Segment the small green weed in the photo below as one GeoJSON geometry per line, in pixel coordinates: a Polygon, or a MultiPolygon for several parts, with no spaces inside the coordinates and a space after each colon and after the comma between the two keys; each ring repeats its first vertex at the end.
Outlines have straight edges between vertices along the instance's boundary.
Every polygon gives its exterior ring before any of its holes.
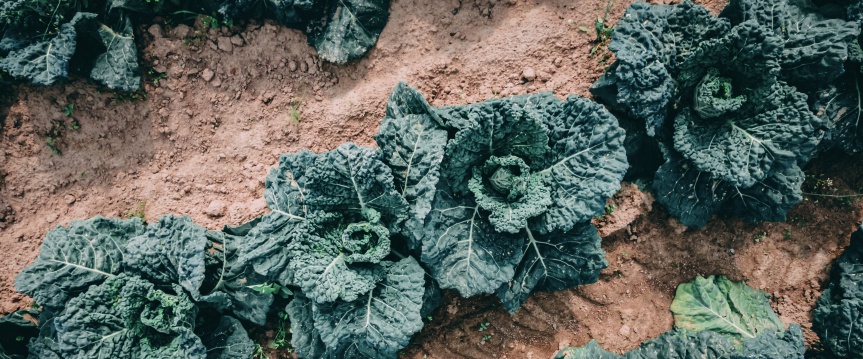
{"type": "Polygon", "coordinates": [[[74,113],[74,107],[75,107],[74,103],[70,103],[64,107],[63,110],[64,115],[68,117],[72,117],[74,113]]]}
{"type": "Polygon", "coordinates": [[[167,77],[166,73],[157,72],[155,69],[149,67],[148,71],[148,75],[152,77],[153,84],[158,86],[161,80],[166,79],[167,77]]]}
{"type": "Polygon", "coordinates": [[[271,349],[284,349],[288,353],[293,353],[293,348],[289,348],[290,344],[286,337],[287,332],[286,327],[288,324],[288,313],[284,311],[280,311],[278,314],[279,320],[277,326],[276,331],[268,346],[271,349]]]}
{"type": "MultiPolygon", "coordinates": [[[[604,15],[596,18],[594,26],[596,37],[594,41],[597,44],[591,49],[590,53],[592,54],[596,53],[601,46],[606,45],[607,41],[610,39],[613,32],[613,26],[608,26],[606,25],[611,8],[613,7],[616,0],[606,0],[606,7],[604,15]]],[[[587,32],[583,26],[578,29],[587,32]]]]}
{"type": "Polygon", "coordinates": [[[757,243],[758,243],[767,236],[766,233],[760,233],[762,234],[757,234],[753,236],[753,240],[757,243]]]}
{"type": "Polygon", "coordinates": [[[791,229],[786,229],[784,236],[786,239],[790,239],[792,234],[792,233],[791,229]]]}
{"type": "Polygon", "coordinates": [[[51,129],[46,134],[46,146],[51,149],[54,155],[61,156],[62,152],[59,148],[60,144],[62,141],[63,130],[65,126],[62,121],[53,121],[51,129]]]}
{"type": "Polygon", "coordinates": [[[290,123],[296,124],[300,123],[301,117],[301,113],[300,111],[302,106],[302,102],[295,98],[292,98],[289,103],[288,114],[290,123]]]}
{"type": "Polygon", "coordinates": [[[490,322],[481,322],[479,325],[478,331],[481,332],[487,330],[490,324],[490,322]]]}
{"type": "Polygon", "coordinates": [[[146,205],[146,201],[138,201],[134,209],[127,210],[124,217],[127,219],[135,218],[135,217],[139,218],[146,223],[145,213],[146,205]]]}
{"type": "Polygon", "coordinates": [[[491,339],[492,337],[493,336],[489,334],[482,336],[482,342],[485,342],[491,339]]]}
{"type": "Polygon", "coordinates": [[[277,294],[283,298],[288,298],[293,295],[293,292],[289,289],[276,283],[265,283],[261,284],[253,285],[247,287],[258,292],[262,294],[277,294]]]}
{"type": "Polygon", "coordinates": [[[264,352],[264,349],[260,344],[256,343],[255,348],[253,352],[253,358],[256,359],[269,359],[264,352]]]}
{"type": "Polygon", "coordinates": [[[147,98],[146,92],[142,90],[138,91],[130,92],[115,92],[113,100],[116,102],[126,102],[145,101],[147,98]]]}

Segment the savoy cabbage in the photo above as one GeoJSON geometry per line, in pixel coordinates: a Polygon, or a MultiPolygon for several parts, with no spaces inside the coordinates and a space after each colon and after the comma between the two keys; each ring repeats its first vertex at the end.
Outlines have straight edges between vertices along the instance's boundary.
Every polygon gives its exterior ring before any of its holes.
{"type": "Polygon", "coordinates": [[[93,80],[112,89],[127,91],[137,91],[142,84],[132,26],[132,18],[138,16],[141,9],[128,5],[136,0],[115,1],[105,4],[98,2],[26,0],[12,0],[0,5],[0,25],[3,30],[0,42],[0,68],[17,78],[22,78],[39,85],[51,85],[67,77],[71,70],[78,67],[93,80]]]}
{"type": "Polygon", "coordinates": [[[39,320],[39,336],[31,341],[29,348],[32,357],[83,358],[95,357],[144,358],[154,357],[233,358],[251,355],[253,345],[242,325],[234,316],[263,326],[273,298],[255,291],[248,284],[264,280],[238,258],[239,237],[225,232],[209,231],[195,224],[187,217],[165,216],[145,227],[139,219],[109,219],[97,216],[88,220],[74,221],[67,227],[58,227],[48,233],[36,260],[16,277],[15,288],[37,300],[44,308],[39,320]]]}
{"type": "Polygon", "coordinates": [[[142,87],[141,72],[134,33],[134,26],[153,20],[155,16],[170,17],[188,13],[202,13],[230,21],[264,18],[271,18],[285,25],[305,31],[310,45],[314,47],[323,60],[341,64],[362,57],[376,42],[388,19],[389,13],[389,0],[191,0],[187,1],[115,0],[108,1],[46,0],[9,0],[0,3],[0,68],[14,77],[39,85],[53,85],[76,71],[111,89],[126,91],[136,91],[142,87]]]}
{"type": "Polygon", "coordinates": [[[616,192],[627,166],[623,145],[624,133],[613,116],[597,104],[572,96],[563,102],[549,93],[495,99],[470,105],[433,108],[415,90],[400,84],[391,95],[378,141],[401,186],[408,191],[413,208],[407,227],[416,220],[424,224],[424,230],[408,232],[421,234],[421,259],[441,288],[454,288],[464,296],[496,292],[508,310],[514,313],[534,290],[559,290],[596,281],[601,270],[607,266],[596,229],[587,221],[603,211],[606,199],[616,192]],[[402,146],[391,145],[398,128],[412,128],[412,134],[402,135],[402,146]],[[413,143],[421,144],[423,149],[411,151],[413,143]]]}
{"type": "Polygon", "coordinates": [[[856,24],[807,12],[787,1],[735,0],[717,17],[688,1],[675,5],[651,5],[641,2],[632,3],[616,28],[609,48],[615,52],[617,60],[590,90],[599,98],[615,110],[644,122],[648,133],[663,145],[666,163],[655,174],[654,187],[659,201],[686,226],[703,226],[714,212],[725,213],[755,221],[784,220],[788,208],[802,200],[799,187],[803,178],[799,167],[813,156],[828,124],[811,111],[804,92],[827,83],[842,73],[841,64],[848,56],[847,42],[859,32],[856,24]]]}
{"type": "Polygon", "coordinates": [[[697,277],[692,282],[681,284],[678,288],[671,307],[675,322],[675,328],[662,334],[657,338],[643,342],[640,347],[621,355],[603,350],[595,340],[582,347],[570,347],[563,349],[556,354],[555,359],[650,359],[691,358],[718,359],[803,359],[805,350],[802,329],[795,323],[786,328],[771,308],[766,294],[740,283],[731,282],[727,278],[711,276],[707,278],[697,277]]]}
{"type": "Polygon", "coordinates": [[[833,355],[837,358],[859,359],[863,357],[863,351],[858,350],[863,347],[863,226],[852,234],[850,244],[839,258],[834,262],[827,287],[818,300],[813,313],[813,329],[818,335],[823,346],[833,355]]]}
{"type": "MultiPolygon", "coordinates": [[[[301,357],[357,357],[392,358],[423,325],[420,315],[427,289],[424,269],[410,256],[414,233],[408,230],[408,222],[415,221],[416,196],[408,194],[414,203],[409,203],[403,195],[414,177],[401,172],[401,191],[397,188],[393,172],[382,159],[382,151],[347,143],[331,151],[318,154],[306,151],[282,155],[278,164],[267,177],[264,197],[271,210],[246,235],[240,258],[263,277],[293,290],[294,296],[286,309],[296,334],[292,338],[293,346],[301,357]]],[[[403,139],[392,139],[392,145],[400,143],[403,139]]]]}

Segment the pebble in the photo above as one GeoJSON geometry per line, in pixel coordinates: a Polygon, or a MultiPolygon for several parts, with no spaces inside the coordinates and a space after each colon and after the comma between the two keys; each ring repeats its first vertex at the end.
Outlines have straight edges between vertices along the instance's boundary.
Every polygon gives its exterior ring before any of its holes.
{"type": "Polygon", "coordinates": [[[76,201],[76,197],[70,194],[67,194],[64,198],[65,202],[70,205],[72,204],[76,201]]]}
{"type": "Polygon", "coordinates": [[[208,216],[215,217],[221,217],[225,215],[227,205],[223,201],[219,200],[215,200],[210,203],[205,212],[208,216]]]}
{"type": "Polygon", "coordinates": [[[218,45],[218,49],[225,52],[230,53],[233,51],[233,45],[231,41],[228,37],[219,37],[217,40],[218,45]]]}
{"type": "Polygon", "coordinates": [[[523,70],[523,71],[521,75],[522,78],[527,81],[533,81],[536,77],[536,73],[532,68],[528,67],[523,70]]]}
{"type": "Polygon", "coordinates": [[[150,26],[147,31],[153,36],[156,38],[161,38],[163,37],[163,33],[162,28],[157,24],[153,24],[155,25],[150,26]]]}
{"type": "Polygon", "coordinates": [[[631,328],[627,325],[624,325],[620,328],[619,333],[622,336],[628,337],[629,336],[631,332],[631,328]]]}
{"type": "Polygon", "coordinates": [[[191,28],[187,25],[183,24],[181,24],[177,26],[171,31],[172,36],[179,39],[183,39],[191,36],[193,32],[191,28]]]}
{"type": "Polygon", "coordinates": [[[207,68],[203,70],[201,74],[203,80],[207,82],[211,81],[213,78],[215,74],[211,69],[207,68]]]}
{"type": "Polygon", "coordinates": [[[235,46],[239,47],[243,45],[244,44],[244,40],[238,35],[235,35],[230,38],[230,42],[235,46]]]}
{"type": "Polygon", "coordinates": [[[293,60],[292,60],[288,63],[288,67],[291,72],[295,72],[297,70],[298,66],[297,62],[293,60]]]}

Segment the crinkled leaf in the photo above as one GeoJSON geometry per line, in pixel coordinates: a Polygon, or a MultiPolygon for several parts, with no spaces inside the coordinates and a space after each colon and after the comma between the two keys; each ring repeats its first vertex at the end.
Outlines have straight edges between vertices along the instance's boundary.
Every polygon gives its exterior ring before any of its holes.
{"type": "Polygon", "coordinates": [[[823,142],[829,147],[839,148],[848,153],[855,153],[863,151],[863,112],[861,108],[863,104],[863,87],[861,83],[861,74],[858,66],[853,66],[848,72],[819,94],[815,106],[816,113],[832,128],[827,134],[823,142]]]}
{"type": "Polygon", "coordinates": [[[677,95],[677,86],[674,79],[678,64],[691,54],[701,42],[728,32],[729,23],[712,15],[704,8],[687,1],[680,4],[655,6],[642,2],[633,3],[615,27],[609,47],[615,54],[617,61],[591,88],[591,92],[609,105],[646,122],[648,136],[653,136],[661,130],[666,120],[671,103],[677,95]]]}
{"type": "Polygon", "coordinates": [[[748,188],[735,188],[729,185],[726,191],[728,200],[721,209],[720,213],[746,219],[752,222],[764,221],[775,222],[785,221],[789,210],[794,206],[802,202],[803,198],[801,187],[805,178],[803,171],[795,164],[780,171],[748,188]]]}
{"type": "Polygon", "coordinates": [[[464,106],[457,111],[450,111],[449,116],[453,117],[450,124],[459,126],[454,138],[447,144],[442,171],[451,188],[459,194],[468,193],[468,183],[472,175],[472,168],[482,166],[492,155],[500,157],[507,156],[515,156],[525,161],[532,170],[540,169],[549,150],[548,130],[540,113],[505,98],[492,100],[464,106]]]}
{"type": "Polygon", "coordinates": [[[178,284],[195,297],[200,295],[201,287],[205,279],[205,271],[206,251],[210,244],[209,240],[206,235],[207,230],[193,222],[189,216],[164,215],[156,222],[149,224],[145,233],[130,240],[126,247],[126,255],[124,259],[124,265],[127,273],[136,274],[148,280],[161,287],[169,287],[173,284],[178,284]]]}
{"type": "Polygon", "coordinates": [[[393,91],[387,105],[387,115],[382,122],[375,139],[382,153],[381,158],[392,170],[396,189],[403,196],[410,206],[413,214],[408,223],[411,238],[417,240],[421,238],[422,225],[431,207],[440,173],[440,167],[447,141],[447,132],[439,123],[433,110],[418,91],[401,82],[393,91]]]}
{"type": "Polygon", "coordinates": [[[33,298],[41,305],[54,308],[63,307],[69,298],[73,297],[84,291],[89,287],[121,273],[126,243],[132,238],[144,232],[144,224],[137,218],[127,220],[117,219],[108,219],[98,216],[87,220],[72,221],[68,227],[58,227],[48,232],[42,244],[39,255],[33,263],[22,271],[15,279],[15,285],[17,290],[33,298]]]}
{"type": "Polygon", "coordinates": [[[786,0],[732,0],[723,10],[721,16],[730,19],[733,25],[752,20],[770,30],[782,40],[783,46],[781,61],[783,79],[793,85],[806,90],[816,89],[833,81],[843,72],[842,64],[848,57],[848,43],[858,35],[860,29],[856,23],[839,19],[829,19],[815,11],[807,11],[799,6],[801,2],[796,3],[786,0]]]}
{"type": "Polygon", "coordinates": [[[305,202],[310,210],[333,213],[366,215],[365,211],[372,209],[380,213],[385,224],[402,222],[408,216],[404,213],[409,205],[396,189],[390,168],[380,161],[377,151],[350,143],[344,143],[334,150],[317,155],[314,164],[306,167],[304,176],[306,193],[305,202]]]}
{"type": "Polygon", "coordinates": [[[712,331],[725,336],[739,343],[747,339],[751,339],[762,333],[777,333],[784,331],[784,325],[770,307],[768,294],[751,288],[741,282],[737,283],[732,282],[723,276],[717,277],[712,276],[705,278],[698,276],[691,282],[679,285],[670,309],[674,315],[676,328],[698,331],[712,331]]]}
{"type": "Polygon", "coordinates": [[[124,15],[121,23],[115,30],[104,24],[99,24],[97,31],[102,45],[105,49],[103,53],[97,55],[90,74],[90,78],[114,90],[135,91],[141,88],[141,73],[138,62],[137,50],[134,40],[131,20],[124,15]]]}
{"type": "Polygon", "coordinates": [[[698,171],[692,163],[675,154],[667,159],[666,163],[661,166],[656,173],[653,184],[653,188],[656,193],[657,201],[665,206],[671,216],[675,217],[683,224],[687,226],[701,227],[705,225],[711,217],[723,204],[727,199],[728,195],[719,181],[711,179],[709,173],[698,171]]]}
{"type": "Polygon", "coordinates": [[[206,358],[206,349],[192,331],[197,309],[188,297],[181,293],[174,295],[155,289],[152,284],[138,277],[123,274],[91,287],[83,294],[70,300],[64,311],[54,320],[60,347],[65,358],[166,358],[174,357],[195,358],[206,358]]]}
{"type": "Polygon", "coordinates": [[[76,31],[72,23],[66,23],[61,26],[55,37],[41,41],[35,42],[23,48],[11,52],[4,58],[0,59],[0,68],[15,77],[25,79],[34,84],[48,86],[52,85],[67,76],[70,60],[76,49],[76,31]]]}
{"type": "Polygon", "coordinates": [[[27,358],[32,359],[63,359],[58,340],[57,334],[54,323],[56,317],[47,315],[44,309],[39,319],[39,332],[38,337],[31,339],[28,345],[28,354],[27,358]]]}
{"type": "Polygon", "coordinates": [[[327,61],[340,64],[362,57],[376,43],[379,36],[387,22],[389,14],[389,0],[324,0],[316,11],[321,14],[321,18],[312,21],[307,30],[308,41],[317,51],[320,57],[327,61]]]}
{"type": "Polygon", "coordinates": [[[863,353],[858,350],[863,344],[863,306],[863,299],[857,298],[842,298],[832,293],[835,289],[828,289],[823,292],[816,305],[813,315],[813,329],[818,335],[822,343],[831,353],[840,358],[859,359],[863,353]]]}
{"type": "Polygon", "coordinates": [[[492,293],[503,283],[510,280],[514,274],[514,267],[518,262],[522,248],[521,237],[496,233],[480,210],[479,206],[471,199],[454,195],[445,182],[440,181],[432,211],[426,224],[426,235],[423,239],[422,260],[429,268],[432,275],[443,289],[457,289],[462,296],[467,297],[482,293],[492,293]]]}
{"type": "Polygon", "coordinates": [[[223,359],[250,358],[255,348],[254,342],[249,337],[245,329],[242,325],[239,320],[229,316],[221,316],[215,324],[211,326],[205,326],[198,329],[202,343],[207,349],[207,359],[223,359]]]}
{"type": "Polygon", "coordinates": [[[261,222],[246,234],[239,249],[240,257],[239,261],[251,266],[256,273],[285,285],[293,282],[293,274],[288,265],[291,259],[290,244],[302,235],[306,229],[304,221],[288,214],[284,214],[274,210],[274,211],[263,216],[261,222]]]}
{"type": "Polygon", "coordinates": [[[616,118],[601,106],[588,100],[571,95],[563,105],[560,115],[548,118],[551,150],[547,159],[549,163],[540,173],[546,185],[551,191],[552,204],[544,215],[540,217],[541,223],[538,228],[542,233],[556,230],[567,231],[577,223],[589,220],[603,211],[607,199],[619,190],[621,181],[628,167],[624,145],[625,133],[619,126],[616,118]]]}
{"type": "Polygon", "coordinates": [[[266,282],[266,278],[254,271],[251,264],[246,262],[240,254],[239,247],[249,245],[245,241],[245,237],[232,235],[222,232],[208,231],[207,236],[212,242],[209,249],[205,251],[207,258],[206,270],[200,293],[190,292],[195,301],[206,302],[211,304],[221,311],[229,311],[241,319],[260,325],[265,325],[267,314],[274,299],[272,295],[261,293],[248,287],[266,282]]]}
{"type": "Polygon", "coordinates": [[[863,228],[856,231],[851,237],[851,242],[844,252],[835,262],[833,266],[827,288],[818,300],[813,313],[813,331],[817,333],[823,345],[830,352],[839,358],[859,359],[863,357],[863,352],[857,350],[863,346],[863,228]]]}
{"type": "Polygon", "coordinates": [[[788,210],[802,201],[801,186],[805,176],[798,166],[793,165],[757,183],[749,188],[740,188],[723,181],[712,179],[709,173],[700,171],[690,162],[675,154],[671,154],[667,162],[660,167],[656,174],[653,185],[658,201],[665,206],[671,215],[687,226],[703,227],[714,213],[722,213],[746,219],[753,222],[762,221],[785,221],[788,210]]]}
{"type": "Polygon", "coordinates": [[[325,344],[321,341],[320,334],[314,325],[313,313],[314,313],[315,304],[304,296],[298,295],[291,300],[285,309],[289,316],[290,320],[292,337],[291,344],[300,358],[321,358],[326,350],[325,344]]]}
{"type": "Polygon", "coordinates": [[[759,335],[755,338],[744,341],[742,351],[729,356],[729,359],[803,359],[806,350],[802,330],[798,324],[791,324],[788,329],[781,335],[774,333],[764,333],[759,335]]]}
{"type": "Polygon", "coordinates": [[[424,271],[411,256],[389,266],[385,278],[370,292],[351,302],[340,301],[330,305],[318,306],[318,311],[314,313],[315,325],[321,335],[322,341],[330,348],[343,347],[350,353],[355,353],[374,358],[383,357],[394,357],[398,351],[407,345],[411,336],[422,328],[423,324],[419,313],[421,308],[424,289],[424,271]]]}
{"type": "Polygon", "coordinates": [[[568,347],[561,350],[556,353],[553,359],[619,359],[620,355],[603,350],[595,340],[592,340],[582,347],[568,347]]]}
{"type": "Polygon", "coordinates": [[[318,155],[305,149],[296,153],[284,154],[280,157],[279,164],[266,176],[264,196],[268,206],[273,211],[294,220],[304,220],[307,212],[306,202],[310,194],[308,188],[309,178],[306,174],[306,170],[313,167],[318,155]]]}
{"type": "Polygon", "coordinates": [[[515,156],[507,156],[503,157],[491,156],[484,165],[472,168],[473,175],[468,183],[468,187],[474,195],[477,204],[484,210],[490,212],[488,219],[497,232],[517,233],[527,226],[528,219],[539,216],[545,212],[552,203],[550,191],[543,181],[543,174],[531,174],[529,166],[521,159],[515,156]]]}
{"type": "Polygon", "coordinates": [[[792,87],[774,80],[771,71],[778,71],[778,64],[771,67],[770,62],[777,58],[781,43],[753,22],[747,22],[735,27],[726,37],[705,43],[688,60],[679,78],[686,88],[694,88],[696,92],[716,81],[724,82],[727,88],[716,92],[717,96],[727,96],[730,91],[736,99],[744,101],[737,108],[718,117],[709,117],[710,112],[698,111],[699,107],[684,107],[675,119],[674,148],[691,161],[701,170],[711,173],[713,178],[723,180],[742,187],[749,187],[776,171],[789,166],[796,160],[810,155],[820,139],[815,132],[821,121],[809,110],[805,96],[792,87]],[[710,70],[724,72],[718,79],[710,70]]]}
{"type": "Polygon", "coordinates": [[[679,329],[675,329],[664,333],[657,338],[643,342],[640,347],[625,354],[621,358],[628,359],[688,359],[692,358],[705,359],[724,359],[727,354],[735,352],[735,345],[728,338],[711,331],[701,331],[697,332],[679,329]]]}
{"type": "Polygon", "coordinates": [[[601,246],[601,240],[594,226],[588,222],[576,225],[570,232],[542,235],[529,230],[525,231],[525,246],[523,255],[512,280],[502,285],[496,292],[510,314],[515,312],[534,290],[547,290],[551,291],[567,289],[580,285],[593,283],[597,281],[601,270],[609,266],[601,246]]]}
{"type": "Polygon", "coordinates": [[[343,235],[350,226],[345,226],[333,221],[325,221],[316,225],[310,224],[306,234],[290,245],[292,257],[288,267],[294,274],[293,284],[300,287],[308,298],[318,303],[332,302],[338,299],[352,301],[371,290],[384,275],[384,269],[376,264],[382,258],[375,255],[376,261],[370,256],[353,257],[357,249],[361,252],[381,252],[385,255],[389,253],[389,238],[381,238],[365,244],[359,243],[356,249],[346,246],[343,235]],[[365,258],[366,262],[358,261],[365,258]]]}

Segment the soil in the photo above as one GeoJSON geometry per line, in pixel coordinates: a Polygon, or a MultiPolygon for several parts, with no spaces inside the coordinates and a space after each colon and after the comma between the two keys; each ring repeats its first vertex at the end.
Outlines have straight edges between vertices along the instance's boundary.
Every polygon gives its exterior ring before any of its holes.
{"type": "MultiPolygon", "coordinates": [[[[211,230],[243,222],[268,211],[262,198],[264,178],[281,153],[306,149],[325,152],[348,140],[372,147],[388,94],[400,80],[417,87],[436,106],[475,102],[498,96],[553,90],[560,98],[570,94],[589,96],[588,87],[614,59],[601,45],[593,55],[593,21],[604,14],[606,0],[508,0],[458,1],[392,0],[391,17],[376,47],[362,60],[342,67],[321,62],[302,33],[267,22],[213,30],[160,23],[139,29],[146,72],[146,95],[118,96],[78,77],[52,88],[19,85],[3,99],[0,168],[0,276],[0,314],[29,306],[32,300],[14,292],[13,278],[37,256],[44,234],[53,227],[89,217],[142,215],[151,221],[166,213],[186,214],[211,230]],[[74,103],[70,117],[63,110],[74,103]]],[[[811,309],[820,292],[832,260],[838,256],[863,216],[861,201],[814,196],[792,210],[785,223],[752,224],[718,217],[703,229],[687,229],[671,218],[650,194],[626,183],[610,202],[616,210],[597,220],[610,264],[597,283],[566,291],[534,294],[516,314],[509,315],[493,296],[464,299],[451,292],[404,352],[404,358],[547,358],[564,345],[582,345],[593,338],[610,351],[623,352],[671,328],[673,320],[668,309],[677,285],[699,275],[723,274],[772,294],[772,304],[785,323],[800,322],[811,345],[818,340],[809,329],[811,309]]],[[[809,192],[846,194],[863,192],[862,156],[829,155],[815,161],[805,170],[814,177],[805,184],[809,192]]],[[[620,0],[611,9],[608,22],[615,23],[630,1],[620,0]]],[[[697,1],[717,13],[725,1],[697,1]]]]}

